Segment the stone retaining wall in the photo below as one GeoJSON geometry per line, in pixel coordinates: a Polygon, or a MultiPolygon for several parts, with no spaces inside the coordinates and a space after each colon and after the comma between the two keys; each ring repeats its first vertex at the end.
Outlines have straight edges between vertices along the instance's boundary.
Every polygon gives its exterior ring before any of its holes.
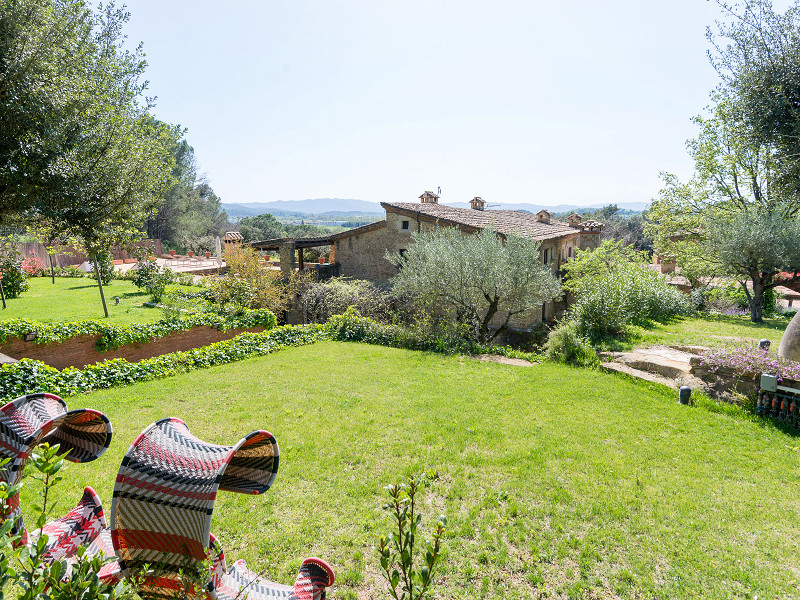
{"type": "Polygon", "coordinates": [[[131,362],[136,362],[149,358],[178,351],[185,351],[232,338],[245,331],[256,332],[264,331],[264,327],[219,331],[210,326],[200,326],[187,330],[174,332],[164,337],[151,340],[144,343],[136,343],[123,346],[115,350],[100,352],[95,348],[100,335],[86,335],[68,339],[60,343],[46,344],[38,344],[34,342],[25,342],[18,338],[12,338],[0,345],[0,354],[4,354],[16,359],[27,358],[35,359],[58,369],[74,366],[81,368],[87,365],[115,358],[123,358],[131,362]]]}
{"type": "Polygon", "coordinates": [[[691,367],[690,372],[710,386],[715,395],[719,395],[724,396],[733,392],[749,396],[755,397],[759,386],[759,379],[757,375],[754,379],[753,374],[747,374],[743,375],[727,368],[719,367],[713,369],[701,364],[701,357],[692,357],[690,360],[691,367]]]}

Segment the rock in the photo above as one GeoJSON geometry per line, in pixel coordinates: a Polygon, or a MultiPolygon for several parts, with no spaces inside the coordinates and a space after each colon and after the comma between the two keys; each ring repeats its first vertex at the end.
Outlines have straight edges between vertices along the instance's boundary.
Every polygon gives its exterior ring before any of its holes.
{"type": "Polygon", "coordinates": [[[793,316],[782,337],[778,352],[779,357],[791,360],[796,362],[800,362],[800,311],[793,316]]]}

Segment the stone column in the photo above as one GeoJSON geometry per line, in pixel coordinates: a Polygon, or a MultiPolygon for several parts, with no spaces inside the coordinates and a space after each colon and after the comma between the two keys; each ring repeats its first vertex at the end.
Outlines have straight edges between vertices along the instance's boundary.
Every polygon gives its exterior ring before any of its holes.
{"type": "Polygon", "coordinates": [[[282,274],[285,276],[291,275],[296,266],[295,257],[295,251],[296,247],[294,242],[286,242],[279,245],[279,251],[281,270],[282,274]]]}

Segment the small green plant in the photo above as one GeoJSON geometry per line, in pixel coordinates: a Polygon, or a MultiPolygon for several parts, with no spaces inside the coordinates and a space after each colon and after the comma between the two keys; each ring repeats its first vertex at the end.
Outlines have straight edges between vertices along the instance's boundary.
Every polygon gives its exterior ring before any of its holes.
{"type": "Polygon", "coordinates": [[[175,281],[175,275],[170,269],[159,267],[156,261],[146,260],[142,260],[137,264],[133,281],[138,288],[144,288],[150,295],[152,302],[160,302],[167,286],[175,281]]]}
{"type": "Polygon", "coordinates": [[[545,347],[546,356],[553,361],[583,367],[595,367],[599,365],[598,356],[588,339],[579,333],[577,323],[573,321],[568,321],[562,323],[551,332],[545,347]]]}
{"type": "Polygon", "coordinates": [[[12,249],[8,253],[0,257],[0,284],[7,299],[11,299],[16,298],[29,289],[29,285],[26,280],[27,276],[23,268],[19,253],[12,249]]]}
{"type": "Polygon", "coordinates": [[[416,495],[429,477],[424,473],[417,477],[410,477],[407,484],[391,484],[385,488],[391,499],[382,507],[391,514],[393,530],[389,535],[381,535],[378,542],[381,570],[387,582],[391,596],[396,600],[407,600],[420,599],[430,594],[436,565],[440,557],[442,539],[446,529],[446,520],[444,516],[440,516],[433,530],[432,543],[427,545],[424,558],[424,565],[416,569],[418,542],[417,531],[423,516],[416,513],[416,495]]]}

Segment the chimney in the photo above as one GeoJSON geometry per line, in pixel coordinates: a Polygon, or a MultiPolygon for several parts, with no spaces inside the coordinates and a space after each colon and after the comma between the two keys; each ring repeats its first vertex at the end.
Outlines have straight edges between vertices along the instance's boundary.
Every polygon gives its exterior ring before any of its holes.
{"type": "Polygon", "coordinates": [[[536,213],[537,221],[540,222],[549,224],[550,222],[550,213],[544,209],[536,213]]]}
{"type": "Polygon", "coordinates": [[[472,209],[476,210],[483,211],[485,206],[485,201],[483,201],[481,197],[476,196],[470,201],[470,205],[472,209]]]}
{"type": "Polygon", "coordinates": [[[438,204],[439,196],[435,193],[431,191],[426,191],[419,197],[422,203],[438,204]]]}
{"type": "Polygon", "coordinates": [[[582,219],[582,216],[576,213],[572,213],[572,214],[568,216],[568,222],[569,226],[574,227],[579,227],[581,223],[582,219]]]}

